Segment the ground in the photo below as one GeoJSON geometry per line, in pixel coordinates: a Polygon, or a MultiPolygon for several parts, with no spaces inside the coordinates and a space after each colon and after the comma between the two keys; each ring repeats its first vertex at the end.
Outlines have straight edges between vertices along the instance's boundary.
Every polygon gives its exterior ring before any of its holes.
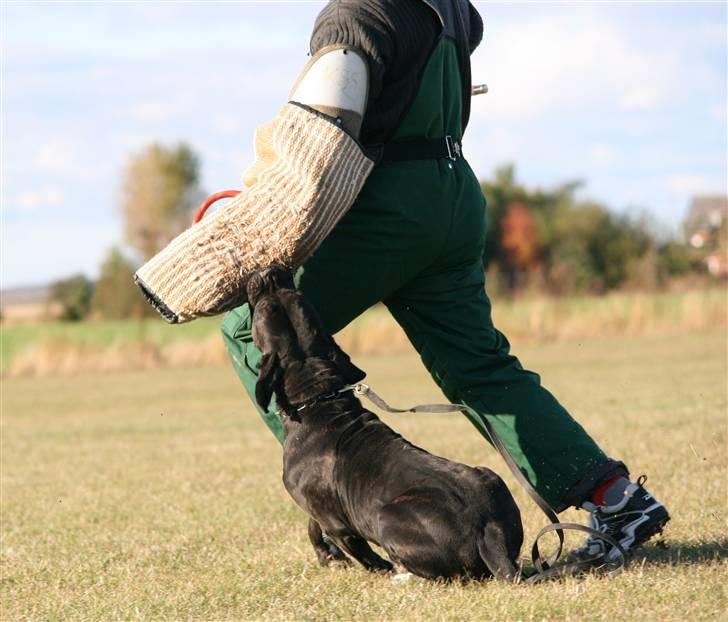
{"type": "MultiPolygon", "coordinates": [[[[529,587],[494,583],[444,584],[417,580],[399,585],[359,569],[319,568],[306,538],[306,519],[281,485],[280,450],[245,399],[237,380],[228,368],[174,369],[2,381],[2,583],[0,595],[2,620],[509,620],[727,620],[725,582],[728,558],[726,519],[726,384],[725,331],[719,329],[671,338],[649,337],[522,346],[516,350],[527,367],[540,371],[544,381],[612,456],[630,464],[634,475],[649,474],[648,488],[670,508],[673,518],[664,536],[664,544],[645,547],[626,572],[615,578],[589,576],[529,587]]],[[[523,511],[526,534],[523,557],[545,519],[509,476],[499,457],[459,415],[398,415],[385,419],[411,440],[429,450],[474,465],[488,465],[505,477],[523,511]]],[[[393,405],[409,405],[442,399],[412,354],[356,357],[355,362],[369,372],[368,382],[393,405]]],[[[584,521],[584,512],[569,511],[563,519],[584,521]]]]}

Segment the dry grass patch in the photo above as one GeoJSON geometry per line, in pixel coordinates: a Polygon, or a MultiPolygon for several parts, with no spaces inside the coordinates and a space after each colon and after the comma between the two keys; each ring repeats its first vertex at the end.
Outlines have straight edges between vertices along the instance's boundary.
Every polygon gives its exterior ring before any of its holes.
{"type": "MultiPolygon", "coordinates": [[[[0,326],[0,370],[9,377],[43,377],[56,374],[67,375],[97,371],[116,371],[170,367],[187,367],[225,365],[227,360],[219,330],[220,318],[206,318],[180,326],[170,326],[159,320],[74,323],[52,323],[30,326],[0,326]]],[[[496,302],[494,313],[495,324],[513,340],[536,343],[610,337],[659,336],[671,337],[691,332],[704,332],[727,327],[726,291],[715,288],[672,293],[614,293],[601,297],[582,297],[560,298],[538,297],[496,302]]],[[[383,306],[377,306],[364,313],[337,335],[337,340],[345,350],[355,355],[407,353],[412,349],[405,335],[383,306]]]]}

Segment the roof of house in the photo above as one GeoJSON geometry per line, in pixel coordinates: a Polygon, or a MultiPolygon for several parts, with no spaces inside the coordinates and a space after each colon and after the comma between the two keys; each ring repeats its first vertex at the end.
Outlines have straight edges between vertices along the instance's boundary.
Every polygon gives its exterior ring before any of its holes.
{"type": "Polygon", "coordinates": [[[693,197],[687,214],[686,225],[690,227],[698,227],[702,226],[715,225],[714,219],[718,218],[725,217],[728,212],[728,196],[724,195],[705,195],[693,197]]]}

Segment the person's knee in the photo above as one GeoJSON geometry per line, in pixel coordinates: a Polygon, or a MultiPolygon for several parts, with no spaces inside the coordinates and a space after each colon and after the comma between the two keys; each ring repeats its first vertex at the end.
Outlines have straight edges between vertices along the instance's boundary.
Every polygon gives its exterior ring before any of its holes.
{"type": "Polygon", "coordinates": [[[230,341],[234,341],[242,343],[248,343],[252,342],[252,315],[250,311],[249,306],[245,304],[225,314],[220,329],[226,344],[230,341]]]}
{"type": "Polygon", "coordinates": [[[257,363],[259,359],[259,353],[252,339],[252,316],[247,304],[226,313],[220,328],[226,352],[236,372],[241,379],[255,373],[257,363]]]}

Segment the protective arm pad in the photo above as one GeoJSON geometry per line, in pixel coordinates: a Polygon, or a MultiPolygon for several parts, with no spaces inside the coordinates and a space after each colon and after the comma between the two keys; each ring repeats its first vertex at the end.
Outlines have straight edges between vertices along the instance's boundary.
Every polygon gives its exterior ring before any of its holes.
{"type": "Polygon", "coordinates": [[[367,62],[360,51],[350,46],[335,45],[325,47],[315,54],[303,69],[292,90],[289,99],[309,106],[333,118],[341,119],[343,127],[353,136],[358,137],[367,104],[369,85],[369,70],[367,62]]]}
{"type": "MultiPolygon", "coordinates": [[[[353,137],[358,138],[367,103],[369,83],[369,70],[367,62],[360,51],[350,46],[333,45],[325,47],[313,56],[300,73],[289,97],[290,101],[296,102],[318,111],[335,120],[353,137]]],[[[255,162],[243,172],[242,180],[244,185],[249,188],[256,182],[260,173],[275,158],[271,146],[271,139],[274,128],[274,121],[257,126],[255,136],[255,162]]]]}
{"type": "Polygon", "coordinates": [[[306,106],[289,101],[273,121],[270,145],[272,159],[260,171],[254,184],[230,202],[177,237],[164,249],[138,270],[134,279],[165,320],[171,323],[187,322],[197,317],[215,315],[231,309],[245,302],[245,285],[253,271],[277,262],[295,271],[308,259],[353,203],[375,164],[366,156],[357,141],[334,120],[306,106]]]}

